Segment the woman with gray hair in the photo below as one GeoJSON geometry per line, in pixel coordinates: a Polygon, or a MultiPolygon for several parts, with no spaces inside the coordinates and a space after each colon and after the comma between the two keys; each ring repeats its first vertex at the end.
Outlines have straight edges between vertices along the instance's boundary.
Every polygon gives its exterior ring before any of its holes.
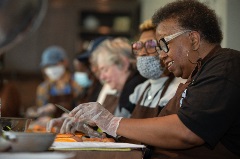
{"type": "Polygon", "coordinates": [[[135,87],[146,80],[145,78],[141,76],[137,70],[136,65],[136,59],[131,52],[131,46],[128,39],[122,37],[118,37],[113,39],[109,39],[105,41],[93,52],[92,56],[95,60],[98,67],[99,73],[99,78],[105,83],[109,84],[112,89],[116,89],[117,93],[113,95],[107,95],[103,103],[104,107],[117,116],[126,117],[130,117],[131,114],[136,104],[132,104],[129,100],[129,95],[133,93],[135,87]]]}

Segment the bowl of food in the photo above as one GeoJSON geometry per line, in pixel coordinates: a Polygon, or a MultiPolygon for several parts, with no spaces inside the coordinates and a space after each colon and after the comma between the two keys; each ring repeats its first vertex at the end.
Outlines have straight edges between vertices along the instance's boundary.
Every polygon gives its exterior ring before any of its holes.
{"type": "Polygon", "coordinates": [[[7,131],[24,132],[27,130],[32,120],[32,119],[27,118],[23,118],[9,117],[0,117],[0,126],[1,130],[7,131]]]}
{"type": "Polygon", "coordinates": [[[6,132],[3,132],[3,135],[6,140],[10,141],[11,147],[9,150],[9,151],[14,152],[40,152],[47,151],[50,147],[54,141],[56,134],[54,133],[50,133],[44,132],[46,133],[34,132],[17,132],[10,131],[6,132]]]}

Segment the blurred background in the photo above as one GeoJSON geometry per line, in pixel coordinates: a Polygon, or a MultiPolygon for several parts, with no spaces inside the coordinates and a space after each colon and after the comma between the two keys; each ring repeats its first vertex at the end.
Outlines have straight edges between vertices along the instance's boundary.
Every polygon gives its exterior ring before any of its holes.
{"type": "MultiPolygon", "coordinates": [[[[28,17],[37,21],[31,21],[31,28],[24,32],[29,32],[18,37],[18,41],[1,50],[0,55],[0,66],[1,80],[8,80],[13,82],[16,84],[21,96],[21,107],[23,112],[28,107],[35,104],[35,97],[36,87],[42,80],[40,65],[41,55],[44,49],[51,45],[61,45],[67,52],[69,57],[69,61],[72,61],[76,54],[87,48],[90,41],[95,38],[103,35],[118,36],[123,36],[128,38],[132,41],[134,41],[138,34],[138,25],[145,20],[150,18],[158,8],[173,0],[86,0],[60,0],[39,0],[41,1],[30,14],[37,14],[37,17],[28,17]]],[[[199,0],[207,3],[211,8],[215,10],[219,18],[224,35],[222,46],[240,50],[240,33],[238,29],[240,28],[240,0],[199,0]]],[[[25,1],[18,1],[18,6],[25,1]]],[[[0,5],[4,3],[6,0],[1,0],[0,5]]],[[[23,22],[16,22],[16,25],[23,22]]],[[[0,16],[0,22],[2,21],[0,16]]]]}

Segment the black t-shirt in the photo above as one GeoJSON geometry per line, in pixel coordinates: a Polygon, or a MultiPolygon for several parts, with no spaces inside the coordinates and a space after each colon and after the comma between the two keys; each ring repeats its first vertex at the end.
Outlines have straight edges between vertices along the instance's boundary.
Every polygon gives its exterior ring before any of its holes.
{"type": "Polygon", "coordinates": [[[135,107],[135,104],[132,104],[129,99],[129,96],[133,93],[136,86],[144,82],[145,80],[146,82],[146,78],[144,78],[144,77],[140,75],[140,74],[137,70],[133,72],[132,72],[130,76],[128,78],[121,92],[121,94],[119,98],[119,103],[120,111],[122,107],[123,108],[127,109],[131,114],[134,109],[135,107]]]}
{"type": "Polygon", "coordinates": [[[210,148],[214,148],[220,141],[228,150],[240,156],[240,102],[239,104],[240,96],[240,52],[234,50],[228,49],[220,49],[211,56],[203,60],[202,66],[200,70],[193,76],[193,82],[189,85],[185,91],[186,94],[184,98],[181,103],[181,107],[178,112],[178,115],[181,121],[192,131],[203,139],[210,148]]]}

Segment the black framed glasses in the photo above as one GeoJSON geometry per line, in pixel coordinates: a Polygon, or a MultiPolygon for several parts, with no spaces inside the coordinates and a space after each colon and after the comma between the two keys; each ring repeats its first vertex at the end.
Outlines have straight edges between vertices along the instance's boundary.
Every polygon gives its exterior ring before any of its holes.
{"type": "Polygon", "coordinates": [[[179,32],[178,32],[174,34],[170,35],[160,39],[158,42],[158,47],[156,47],[156,50],[159,54],[161,51],[165,51],[163,52],[168,53],[169,49],[168,44],[170,43],[168,42],[179,36],[187,32],[189,32],[192,30],[184,30],[179,32]]]}
{"type": "Polygon", "coordinates": [[[150,55],[148,54],[153,54],[157,52],[156,48],[158,45],[158,43],[156,39],[150,39],[152,40],[148,40],[144,42],[139,41],[132,43],[132,52],[135,56],[139,55],[143,47],[144,47],[147,54],[150,55]]]}

